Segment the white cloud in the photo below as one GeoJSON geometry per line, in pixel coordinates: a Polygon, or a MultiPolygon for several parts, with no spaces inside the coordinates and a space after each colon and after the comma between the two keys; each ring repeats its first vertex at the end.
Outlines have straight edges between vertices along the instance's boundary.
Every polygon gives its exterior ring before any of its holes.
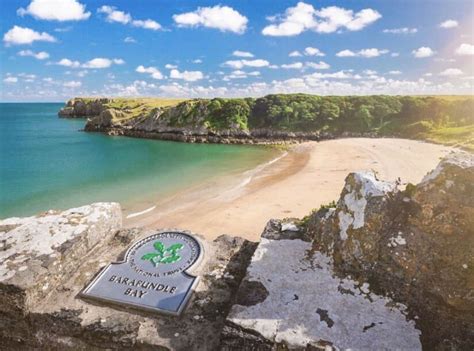
{"type": "Polygon", "coordinates": [[[463,71],[457,68],[449,68],[439,73],[440,76],[445,76],[452,77],[456,76],[463,75],[463,71]]]}
{"type": "Polygon", "coordinates": [[[54,31],[57,32],[61,33],[63,32],[67,32],[71,31],[73,27],[71,26],[66,26],[68,27],[55,28],[54,31]]]}
{"type": "Polygon", "coordinates": [[[335,6],[325,7],[318,11],[310,4],[300,2],[294,7],[288,7],[283,14],[267,18],[274,23],[267,26],[262,30],[262,35],[275,36],[291,36],[298,35],[307,30],[311,30],[320,33],[331,33],[341,29],[346,29],[350,31],[356,31],[361,29],[381,18],[381,14],[370,8],[364,9],[356,13],[352,10],[349,10],[335,6]]]}
{"type": "Polygon", "coordinates": [[[398,70],[392,70],[388,72],[388,74],[393,75],[398,75],[402,74],[402,72],[398,70]]]}
{"type": "Polygon", "coordinates": [[[133,20],[132,22],[132,26],[139,27],[146,29],[155,30],[155,31],[158,30],[162,29],[162,26],[157,22],[153,20],[149,19],[145,20],[133,20]]]}
{"type": "Polygon", "coordinates": [[[259,76],[261,72],[257,71],[247,72],[240,70],[233,70],[230,75],[227,75],[223,77],[223,81],[229,81],[233,79],[244,79],[249,77],[250,76],[259,76]]]}
{"type": "Polygon", "coordinates": [[[163,74],[155,67],[145,67],[142,65],[141,65],[136,68],[136,72],[141,73],[146,73],[150,74],[151,78],[159,80],[164,78],[163,74]]]}
{"type": "Polygon", "coordinates": [[[223,65],[236,69],[241,69],[246,66],[251,67],[264,67],[269,66],[269,62],[266,60],[260,59],[256,59],[254,60],[232,60],[226,61],[223,65]]]}
{"type": "Polygon", "coordinates": [[[331,66],[327,63],[322,61],[319,61],[319,63],[313,62],[307,62],[306,61],[305,66],[315,69],[329,69],[330,67],[331,66]]]}
{"type": "Polygon", "coordinates": [[[294,62],[296,63],[288,64],[283,64],[282,63],[281,68],[288,69],[299,69],[303,68],[303,63],[299,62],[294,62]]]}
{"type": "Polygon", "coordinates": [[[380,56],[388,53],[390,51],[386,49],[369,48],[367,49],[363,49],[356,52],[354,52],[350,50],[343,50],[337,53],[336,54],[337,57],[358,57],[371,58],[380,56]]]}
{"type": "Polygon", "coordinates": [[[227,6],[217,5],[213,7],[199,7],[196,11],[173,15],[173,19],[179,27],[197,27],[202,26],[204,27],[218,29],[223,32],[228,31],[240,34],[244,33],[247,27],[248,19],[232,8],[227,6]]]}
{"type": "Polygon", "coordinates": [[[456,49],[455,53],[458,55],[466,55],[470,56],[474,55],[474,45],[472,44],[463,43],[456,49]]]}
{"type": "Polygon", "coordinates": [[[293,51],[289,53],[289,57],[300,57],[303,55],[298,51],[293,51]]]}
{"type": "Polygon", "coordinates": [[[63,86],[67,88],[76,88],[81,87],[82,83],[79,81],[68,81],[63,83],[63,86]]]}
{"type": "Polygon", "coordinates": [[[125,62],[121,59],[113,59],[113,60],[106,58],[93,58],[95,59],[90,60],[85,63],[81,65],[81,67],[93,69],[99,69],[108,68],[113,64],[122,64],[125,62]]]}
{"type": "Polygon", "coordinates": [[[62,66],[75,68],[80,67],[80,62],[78,61],[73,61],[69,59],[65,58],[64,58],[57,62],[57,64],[62,66]]]}
{"type": "Polygon", "coordinates": [[[18,82],[18,78],[17,77],[9,76],[11,77],[7,77],[3,79],[4,84],[5,83],[8,83],[13,84],[11,83],[16,83],[18,82]]]}
{"type": "Polygon", "coordinates": [[[197,64],[201,64],[203,61],[200,59],[196,59],[192,61],[193,63],[197,64]]]}
{"type": "Polygon", "coordinates": [[[19,16],[30,15],[37,19],[55,21],[74,21],[85,20],[89,18],[91,14],[90,12],[85,12],[86,6],[75,0],[32,0],[26,9],[20,8],[16,11],[19,16]]]}
{"type": "Polygon", "coordinates": [[[368,69],[365,70],[361,73],[364,73],[366,75],[376,75],[377,73],[377,71],[368,69]]]}
{"type": "Polygon", "coordinates": [[[170,64],[166,64],[165,67],[167,69],[175,69],[179,66],[171,64],[170,64]]]}
{"type": "Polygon", "coordinates": [[[307,56],[324,56],[326,55],[319,50],[319,49],[312,47],[306,47],[304,51],[304,54],[307,56]]]}
{"type": "Polygon", "coordinates": [[[457,61],[453,58],[444,58],[438,57],[434,59],[434,61],[439,62],[448,62],[450,63],[455,62],[457,61]]]}
{"type": "Polygon", "coordinates": [[[352,57],[356,56],[356,53],[350,50],[346,49],[341,51],[340,51],[337,53],[336,54],[337,57],[352,57]]]}
{"type": "Polygon", "coordinates": [[[384,28],[383,33],[400,34],[413,34],[418,32],[418,29],[416,28],[402,27],[400,28],[385,29],[384,28]]]}
{"type": "Polygon", "coordinates": [[[49,54],[46,52],[42,51],[37,53],[30,50],[22,50],[18,52],[19,57],[20,56],[30,56],[35,58],[39,60],[43,60],[49,58],[49,54]]]}
{"type": "Polygon", "coordinates": [[[117,22],[123,24],[127,24],[132,21],[132,16],[128,13],[126,13],[122,11],[116,10],[116,7],[106,5],[102,5],[97,11],[99,13],[103,13],[107,15],[106,17],[106,21],[111,22],[117,22]]]}
{"type": "Polygon", "coordinates": [[[431,48],[427,47],[421,47],[417,49],[412,51],[412,54],[417,58],[424,58],[433,56],[435,53],[431,48]]]}
{"type": "Polygon", "coordinates": [[[88,61],[82,64],[78,61],[74,61],[67,58],[63,58],[55,64],[59,65],[72,68],[79,68],[79,67],[91,69],[98,69],[109,68],[113,64],[121,65],[125,63],[124,59],[116,58],[112,59],[104,58],[95,58],[88,61]]]}
{"type": "Polygon", "coordinates": [[[397,52],[392,52],[390,56],[393,57],[398,57],[401,55],[397,52]]]}
{"type": "Polygon", "coordinates": [[[201,71],[185,71],[181,72],[176,69],[172,69],[170,72],[170,78],[175,79],[181,79],[189,82],[193,82],[201,79],[204,77],[201,71]]]}
{"type": "Polygon", "coordinates": [[[459,24],[458,23],[456,20],[449,19],[439,24],[440,29],[441,28],[448,29],[458,27],[459,24]]]}
{"type": "Polygon", "coordinates": [[[17,26],[13,26],[8,32],[4,34],[3,41],[8,45],[13,45],[30,44],[35,41],[39,41],[54,42],[57,40],[52,36],[45,32],[40,33],[33,30],[29,28],[17,26]]]}
{"type": "Polygon", "coordinates": [[[255,56],[252,53],[244,51],[236,50],[231,54],[234,56],[238,57],[242,57],[251,58],[255,56]]]}
{"type": "Polygon", "coordinates": [[[137,41],[132,37],[129,36],[125,38],[124,41],[126,43],[136,43],[137,41]]]}
{"type": "Polygon", "coordinates": [[[102,13],[106,15],[106,21],[111,22],[115,22],[120,23],[125,25],[129,24],[135,27],[140,27],[146,29],[155,30],[159,30],[163,28],[159,23],[155,21],[150,19],[142,20],[134,20],[130,14],[123,11],[119,11],[116,7],[112,6],[104,5],[97,10],[98,13],[102,13]]]}
{"type": "Polygon", "coordinates": [[[53,78],[49,77],[46,77],[42,79],[44,82],[48,83],[52,83],[54,82],[53,78]]]}

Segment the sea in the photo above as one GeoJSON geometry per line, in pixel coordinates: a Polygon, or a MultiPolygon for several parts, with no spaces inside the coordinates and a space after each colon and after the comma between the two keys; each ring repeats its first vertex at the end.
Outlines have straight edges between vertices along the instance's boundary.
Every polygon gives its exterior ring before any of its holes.
{"type": "Polygon", "coordinates": [[[62,119],[56,114],[64,103],[0,103],[0,218],[29,216],[53,209],[66,209],[96,202],[112,201],[120,203],[130,216],[137,216],[153,209],[153,204],[176,193],[182,193],[207,183],[211,184],[222,178],[236,177],[272,160],[277,154],[276,150],[261,146],[207,144],[195,144],[133,138],[84,132],[85,119],[62,119]]]}

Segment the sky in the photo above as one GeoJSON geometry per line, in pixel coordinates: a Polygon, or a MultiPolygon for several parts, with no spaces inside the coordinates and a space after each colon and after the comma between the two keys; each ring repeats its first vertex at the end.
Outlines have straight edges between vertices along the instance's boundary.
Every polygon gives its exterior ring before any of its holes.
{"type": "Polygon", "coordinates": [[[75,96],[248,97],[273,93],[308,93],[322,95],[399,94],[474,94],[474,0],[327,1],[245,0],[236,1],[174,0],[2,0],[0,4],[0,28],[2,39],[0,51],[0,101],[64,101],[75,96]]]}

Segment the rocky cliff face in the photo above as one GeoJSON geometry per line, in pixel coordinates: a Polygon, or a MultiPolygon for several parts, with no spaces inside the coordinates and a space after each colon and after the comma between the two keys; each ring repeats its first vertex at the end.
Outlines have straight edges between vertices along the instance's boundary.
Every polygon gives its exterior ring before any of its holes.
{"type": "Polygon", "coordinates": [[[182,317],[176,318],[93,303],[78,298],[78,293],[105,264],[119,259],[130,243],[153,232],[141,229],[120,229],[120,210],[117,204],[96,204],[62,212],[53,212],[24,219],[13,218],[0,222],[0,344],[7,349],[51,347],[64,349],[125,348],[176,350],[339,350],[343,349],[366,350],[472,350],[474,345],[474,156],[465,152],[448,155],[419,185],[410,185],[403,191],[397,190],[397,185],[379,180],[371,171],[349,174],[336,207],[321,209],[303,220],[270,220],[259,244],[225,236],[204,244],[206,256],[198,271],[201,281],[182,317]]]}
{"type": "Polygon", "coordinates": [[[305,140],[313,140],[328,139],[334,137],[328,133],[312,132],[293,132],[268,129],[256,129],[248,130],[237,124],[233,123],[218,129],[210,127],[205,118],[209,113],[207,104],[200,100],[183,102],[177,105],[147,109],[137,115],[133,114],[129,108],[115,108],[108,106],[113,99],[86,99],[76,98],[68,101],[65,107],[58,112],[59,116],[67,118],[84,117],[88,118],[84,128],[88,132],[102,132],[111,135],[122,135],[134,137],[197,143],[250,144],[262,144],[293,143],[305,140]]]}
{"type": "Polygon", "coordinates": [[[75,98],[77,99],[72,99],[67,102],[65,107],[62,108],[58,113],[59,116],[65,118],[75,118],[98,117],[106,108],[106,104],[111,100],[106,98],[97,98],[87,99],[75,98]]]}

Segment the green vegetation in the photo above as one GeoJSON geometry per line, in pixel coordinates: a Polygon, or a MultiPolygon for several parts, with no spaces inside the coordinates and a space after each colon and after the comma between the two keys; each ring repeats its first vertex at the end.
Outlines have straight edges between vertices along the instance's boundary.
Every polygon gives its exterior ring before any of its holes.
{"type": "Polygon", "coordinates": [[[474,150],[474,96],[468,96],[321,96],[302,94],[274,94],[259,98],[242,98],[226,99],[222,98],[181,100],[177,99],[142,98],[133,99],[117,98],[112,99],[105,105],[114,110],[114,120],[122,122],[138,117],[145,118],[154,114],[157,108],[165,108],[160,118],[167,125],[177,127],[205,127],[213,132],[228,129],[246,131],[262,128],[280,131],[297,132],[325,132],[337,136],[345,132],[354,133],[372,133],[382,136],[396,136],[427,140],[450,145],[455,145],[474,150]]]}
{"type": "Polygon", "coordinates": [[[436,142],[457,145],[473,149],[474,96],[421,96],[320,96],[301,94],[277,94],[255,99],[251,98],[239,99],[226,99],[218,98],[210,100],[196,99],[183,102],[177,105],[177,109],[185,112],[170,120],[171,125],[182,126],[202,123],[211,130],[232,129],[248,130],[262,128],[286,131],[312,131],[327,132],[337,135],[347,132],[373,132],[383,136],[400,136],[430,140],[436,142]]]}
{"type": "MultiPolygon", "coordinates": [[[[103,105],[107,108],[112,110],[113,120],[121,122],[142,116],[150,116],[155,112],[157,108],[161,108],[174,106],[186,100],[184,99],[175,99],[153,98],[111,98],[103,105]]],[[[81,100],[87,103],[97,100],[97,98],[81,98],[81,100]]]]}

